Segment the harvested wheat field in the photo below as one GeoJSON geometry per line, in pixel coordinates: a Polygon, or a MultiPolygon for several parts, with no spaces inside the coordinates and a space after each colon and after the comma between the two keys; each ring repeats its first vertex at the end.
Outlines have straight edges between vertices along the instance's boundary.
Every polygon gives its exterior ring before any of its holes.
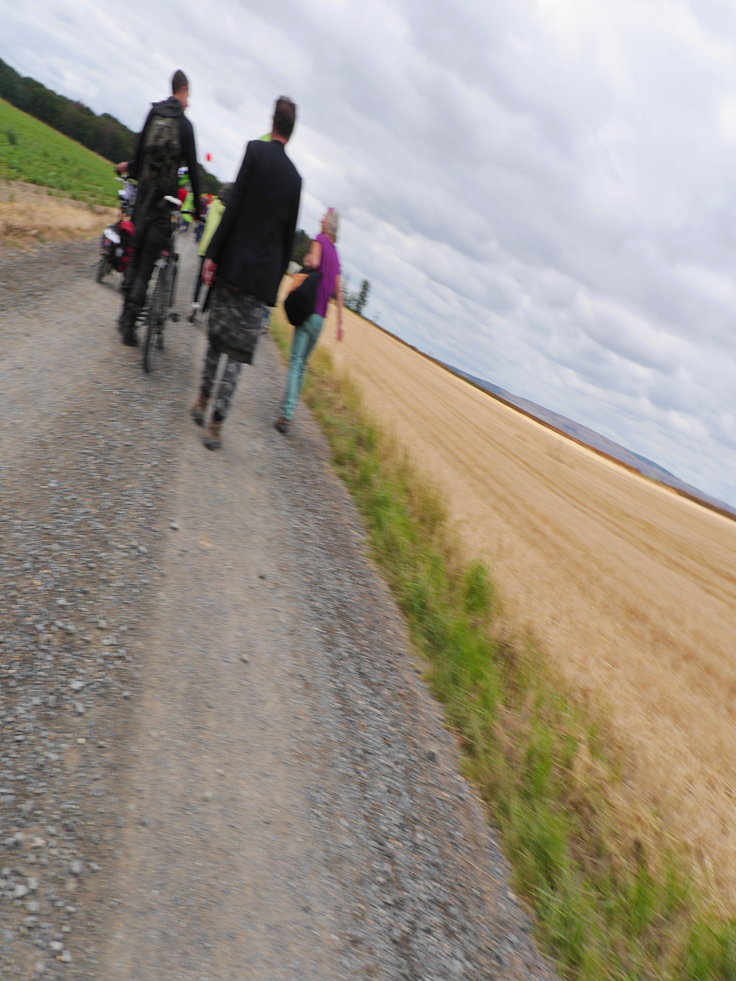
{"type": "Polygon", "coordinates": [[[680,497],[548,429],[475,388],[354,315],[346,314],[346,342],[336,344],[333,310],[322,337],[338,368],[358,382],[370,413],[408,450],[415,463],[444,493],[468,555],[488,560],[502,601],[504,628],[518,635],[531,634],[553,668],[588,707],[610,719],[611,738],[627,750],[627,780],[636,801],[655,807],[662,817],[662,832],[689,847],[710,891],[732,909],[736,909],[736,727],[733,720],[736,691],[736,571],[736,522],[680,497]]]}
{"type": "Polygon", "coordinates": [[[80,202],[57,196],[44,188],[25,183],[2,181],[0,185],[0,243],[21,247],[36,242],[47,242],[81,238],[90,238],[100,234],[107,223],[115,219],[117,209],[80,202]]]}

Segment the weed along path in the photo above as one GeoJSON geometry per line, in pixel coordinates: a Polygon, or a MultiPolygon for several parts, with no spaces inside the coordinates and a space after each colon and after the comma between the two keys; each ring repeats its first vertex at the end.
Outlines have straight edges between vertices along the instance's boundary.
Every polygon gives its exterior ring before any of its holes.
{"type": "Polygon", "coordinates": [[[736,579],[732,561],[736,550],[736,523],[660,488],[543,427],[469,385],[362,320],[348,314],[346,343],[335,344],[333,323],[326,324],[324,339],[338,369],[356,381],[371,414],[394,435],[419,467],[447,497],[449,509],[469,556],[487,559],[501,596],[505,629],[517,636],[531,634],[556,673],[599,716],[608,720],[604,738],[623,748],[627,769],[621,792],[629,798],[624,807],[636,836],[682,841],[689,847],[709,894],[719,896],[732,911],[736,905],[736,826],[732,817],[736,782],[736,731],[734,727],[736,579]],[[643,803],[659,814],[664,826],[648,827],[638,817],[643,803]]]}
{"type": "Polygon", "coordinates": [[[40,242],[48,242],[99,235],[106,224],[117,219],[117,209],[60,197],[41,187],[21,182],[0,181],[0,240],[17,247],[40,242]]]}
{"type": "MultiPolygon", "coordinates": [[[[510,889],[508,870],[469,786],[457,774],[456,751],[410,652],[405,625],[367,557],[364,535],[351,503],[328,467],[322,438],[305,410],[286,440],[273,429],[284,372],[271,339],[263,340],[254,370],[245,369],[220,454],[207,453],[188,414],[204,345],[202,332],[184,322],[170,325],[162,369],[150,377],[141,373],[139,352],[121,347],[112,325],[120,302],[113,285],[93,282],[95,244],[91,242],[0,255],[1,555],[0,568],[0,975],[4,981],[284,981],[501,979],[552,981],[556,975],[534,949],[531,922],[510,889]]],[[[194,243],[184,238],[179,309],[185,313],[195,264],[194,243]]]]}

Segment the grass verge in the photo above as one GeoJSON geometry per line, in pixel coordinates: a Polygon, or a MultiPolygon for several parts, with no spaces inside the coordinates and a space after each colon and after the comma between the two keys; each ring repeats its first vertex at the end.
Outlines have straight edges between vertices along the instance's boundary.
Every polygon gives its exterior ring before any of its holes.
{"type": "Polygon", "coordinates": [[[21,248],[35,244],[84,238],[97,238],[106,223],[115,220],[116,210],[98,205],[84,204],[66,199],[46,196],[42,188],[32,188],[26,184],[11,184],[0,187],[0,246],[21,248]]]}
{"type": "MultiPolygon", "coordinates": [[[[516,887],[535,910],[541,940],[566,977],[586,981],[736,981],[736,919],[718,914],[689,870],[692,866],[683,852],[662,839],[656,814],[636,813],[624,786],[625,755],[607,740],[604,720],[591,719],[572,699],[531,643],[500,636],[496,594],[486,566],[463,561],[443,501],[392,440],[368,419],[355,385],[336,374],[328,354],[318,349],[311,362],[304,394],[329,440],[333,464],[361,511],[375,557],[404,613],[416,648],[428,659],[428,681],[463,745],[466,773],[482,793],[515,871],[516,887]]],[[[276,315],[272,332],[285,354],[291,329],[276,315]]]]}

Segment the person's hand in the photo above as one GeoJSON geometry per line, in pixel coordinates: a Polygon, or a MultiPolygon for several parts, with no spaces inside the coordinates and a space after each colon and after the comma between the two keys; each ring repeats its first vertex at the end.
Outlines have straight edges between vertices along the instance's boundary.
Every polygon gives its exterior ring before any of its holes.
{"type": "Polygon", "coordinates": [[[206,257],[202,269],[202,280],[208,287],[211,286],[214,280],[217,268],[217,264],[212,260],[206,257]]]}

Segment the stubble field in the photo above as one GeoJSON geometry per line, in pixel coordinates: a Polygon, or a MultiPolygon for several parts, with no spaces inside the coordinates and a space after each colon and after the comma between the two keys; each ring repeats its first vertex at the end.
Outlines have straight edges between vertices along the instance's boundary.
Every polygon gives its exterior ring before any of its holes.
{"type": "Polygon", "coordinates": [[[346,344],[335,343],[333,322],[328,319],[322,343],[329,349],[337,368],[357,381],[370,412],[409,452],[412,459],[443,492],[468,556],[488,560],[501,596],[504,629],[515,636],[529,636],[576,697],[604,720],[606,738],[621,748],[626,767],[624,786],[631,823],[635,825],[640,810],[660,814],[662,826],[641,830],[686,845],[708,891],[732,911],[736,903],[736,824],[733,818],[736,789],[736,735],[731,719],[736,680],[733,621],[736,608],[736,576],[731,565],[736,546],[736,523],[652,483],[541,426],[457,378],[379,330],[348,313],[346,344]]]}

